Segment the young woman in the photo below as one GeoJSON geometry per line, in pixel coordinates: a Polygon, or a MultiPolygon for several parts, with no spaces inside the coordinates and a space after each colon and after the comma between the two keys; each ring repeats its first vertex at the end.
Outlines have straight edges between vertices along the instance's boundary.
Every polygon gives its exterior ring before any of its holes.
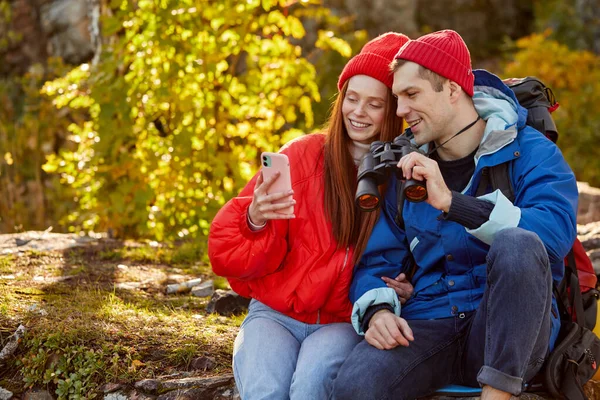
{"type": "MultiPolygon", "coordinates": [[[[373,140],[389,141],[402,132],[402,120],[395,115],[396,101],[391,92],[392,81],[389,66],[395,55],[408,38],[399,33],[388,33],[371,40],[345,67],[338,80],[339,96],[333,105],[329,122],[324,132],[306,135],[285,145],[280,152],[288,156],[291,170],[293,199],[289,199],[290,192],[266,194],[278,175],[264,180],[260,172],[251,180],[237,197],[229,201],[214,218],[209,237],[209,255],[214,273],[227,277],[233,290],[243,296],[252,298],[247,316],[242,325],[234,346],[233,365],[235,380],[242,399],[327,399],[341,363],[360,340],[349,322],[352,307],[348,295],[354,265],[364,249],[377,218],[377,213],[361,213],[354,204],[358,164],[373,140]],[[294,205],[294,214],[277,212],[294,205]],[[275,201],[288,198],[282,204],[275,201]]],[[[387,280],[399,290],[401,284],[411,286],[400,278],[387,280]]]]}

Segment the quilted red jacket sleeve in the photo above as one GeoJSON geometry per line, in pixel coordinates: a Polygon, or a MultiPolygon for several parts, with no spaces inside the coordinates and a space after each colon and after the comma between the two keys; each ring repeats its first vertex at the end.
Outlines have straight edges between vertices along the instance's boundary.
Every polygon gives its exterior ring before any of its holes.
{"type": "Polygon", "coordinates": [[[265,228],[259,231],[251,231],[247,223],[247,212],[252,200],[252,196],[258,174],[253,178],[240,193],[238,197],[231,199],[217,214],[213,220],[211,225],[208,243],[209,255],[214,273],[218,275],[241,280],[253,279],[264,276],[277,270],[281,264],[287,252],[287,240],[288,220],[269,220],[265,228]]]}

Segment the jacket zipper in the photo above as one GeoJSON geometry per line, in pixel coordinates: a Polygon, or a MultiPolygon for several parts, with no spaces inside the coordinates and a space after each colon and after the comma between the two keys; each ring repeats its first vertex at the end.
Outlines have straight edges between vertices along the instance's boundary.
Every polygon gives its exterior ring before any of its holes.
{"type": "Polygon", "coordinates": [[[590,361],[593,369],[595,370],[597,369],[597,365],[596,360],[592,352],[589,348],[585,348],[585,353],[587,357],[590,361]]]}
{"type": "Polygon", "coordinates": [[[346,266],[348,258],[349,252],[349,245],[346,249],[346,252],[343,265],[341,272],[343,272],[346,266]]]}

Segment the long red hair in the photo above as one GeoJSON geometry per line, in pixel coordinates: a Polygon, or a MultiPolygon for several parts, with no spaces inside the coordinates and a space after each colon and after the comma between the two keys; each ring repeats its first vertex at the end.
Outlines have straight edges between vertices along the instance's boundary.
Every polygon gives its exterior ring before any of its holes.
{"type": "MultiPolygon", "coordinates": [[[[326,130],[327,133],[324,150],[325,173],[324,198],[325,209],[331,222],[334,236],[339,247],[354,246],[353,264],[357,263],[363,253],[380,211],[370,212],[363,212],[359,210],[354,201],[357,184],[357,169],[349,149],[350,139],[343,121],[342,106],[347,89],[348,81],[346,81],[331,109],[330,115],[326,130]]],[[[398,135],[402,133],[402,119],[396,116],[397,101],[388,88],[385,106],[385,115],[379,135],[373,140],[391,141],[398,135]]],[[[381,186],[379,191],[383,194],[384,190],[381,186]]]]}

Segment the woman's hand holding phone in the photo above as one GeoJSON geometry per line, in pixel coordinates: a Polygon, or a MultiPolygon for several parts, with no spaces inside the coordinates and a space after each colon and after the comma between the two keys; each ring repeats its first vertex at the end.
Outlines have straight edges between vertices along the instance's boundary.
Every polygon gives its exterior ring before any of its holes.
{"type": "Polygon", "coordinates": [[[253,196],[253,200],[249,207],[248,214],[251,222],[257,226],[261,226],[271,219],[290,219],[295,218],[293,211],[293,207],[296,202],[292,197],[294,190],[290,190],[283,192],[277,192],[269,194],[269,190],[280,174],[280,172],[276,172],[264,180],[262,170],[257,179],[253,196]],[[287,209],[292,209],[292,213],[284,213],[287,209]]]}

